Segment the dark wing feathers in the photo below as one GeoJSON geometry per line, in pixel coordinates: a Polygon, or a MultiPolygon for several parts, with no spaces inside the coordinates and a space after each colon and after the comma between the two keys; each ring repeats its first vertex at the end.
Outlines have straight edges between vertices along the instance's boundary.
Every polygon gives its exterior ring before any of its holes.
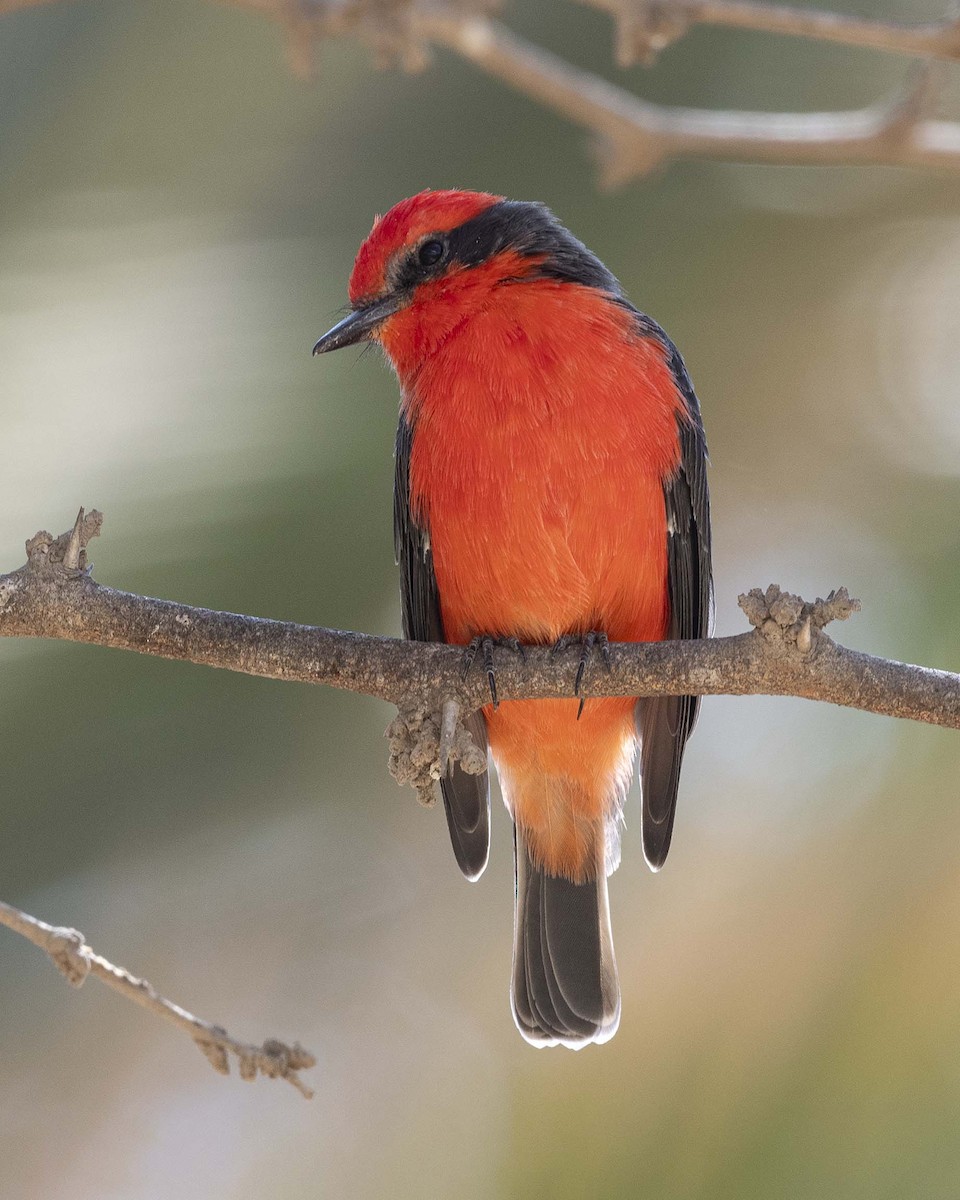
{"type": "MultiPolygon", "coordinates": [[[[643,336],[657,338],[666,349],[669,366],[684,401],[684,412],[677,418],[681,457],[675,474],[663,484],[668,543],[668,587],[670,607],[670,622],[667,636],[672,639],[693,639],[708,636],[711,604],[711,562],[709,498],[706,475],[707,449],[697,397],[680,353],[656,323],[638,314],[638,326],[643,336]]],[[[635,720],[641,738],[640,773],[643,806],[641,824],[644,853],[649,866],[657,871],[665,861],[672,836],[680,769],[685,744],[696,723],[700,701],[699,696],[645,698],[637,702],[635,720]]]]}
{"type": "MultiPolygon", "coordinates": [[[[410,508],[409,469],[413,431],[405,416],[401,415],[397,433],[394,508],[395,551],[400,570],[401,610],[404,637],[419,641],[445,641],[437,586],[428,534],[415,520],[410,508]]],[[[489,774],[469,775],[454,764],[451,773],[440,783],[452,846],[460,869],[468,879],[476,880],[486,866],[489,850],[489,774]]],[[[477,745],[485,752],[487,747],[486,724],[479,711],[464,722],[477,745]]]]}

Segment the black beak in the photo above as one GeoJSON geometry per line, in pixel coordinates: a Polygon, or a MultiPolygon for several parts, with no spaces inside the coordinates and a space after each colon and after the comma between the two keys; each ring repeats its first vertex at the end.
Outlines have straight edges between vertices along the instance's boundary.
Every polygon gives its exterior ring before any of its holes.
{"type": "Polygon", "coordinates": [[[318,340],[313,348],[313,354],[316,355],[355,344],[368,339],[381,323],[399,310],[403,302],[401,298],[396,296],[387,296],[382,299],[354,310],[334,326],[318,340]]]}

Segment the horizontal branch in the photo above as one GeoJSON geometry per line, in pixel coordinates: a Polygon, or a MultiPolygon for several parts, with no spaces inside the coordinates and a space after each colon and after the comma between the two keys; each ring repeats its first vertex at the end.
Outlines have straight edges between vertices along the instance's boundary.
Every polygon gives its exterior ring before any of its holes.
{"type": "MultiPolygon", "coordinates": [[[[582,3],[610,13],[617,25],[617,59],[624,66],[649,59],[696,25],[711,25],[797,37],[912,56],[960,61],[960,19],[951,15],[938,21],[912,22],[874,18],[754,0],[578,0],[582,3]]],[[[393,15],[401,20],[410,0],[289,0],[213,0],[220,5],[248,8],[283,21],[294,36],[299,33],[314,35],[319,21],[339,32],[376,4],[381,21],[393,15]]],[[[497,6],[489,0],[442,4],[432,0],[430,8],[464,12],[483,12],[497,6]]],[[[0,0],[0,15],[52,3],[63,0],[0,0]]]]}
{"type": "MultiPolygon", "coordinates": [[[[366,635],[215,611],[113,590],[95,583],[86,564],[86,545],[100,530],[101,514],[82,512],[73,530],[55,539],[43,531],[27,542],[28,563],[18,570],[0,577],[0,636],[53,638],[125,649],[275,679],[327,685],[376,697],[406,709],[440,712],[445,701],[454,700],[466,714],[490,701],[483,671],[475,670],[463,678],[463,648],[366,635]]],[[[874,657],[839,646],[822,631],[822,626],[857,609],[843,592],[811,605],[772,588],[741,597],[741,604],[755,628],[738,636],[678,642],[610,644],[610,671],[595,665],[582,683],[583,696],[732,695],[779,695],[800,697],[960,729],[960,675],[874,657]]],[[[523,658],[503,648],[496,651],[497,688],[501,700],[571,696],[580,651],[530,647],[523,658]]]]}
{"type": "MultiPolygon", "coordinates": [[[[312,74],[315,46],[323,39],[351,33],[372,47],[378,63],[398,62],[408,70],[420,70],[429,60],[430,44],[441,45],[598,135],[604,184],[618,186],[679,158],[791,165],[879,165],[960,171],[960,123],[932,118],[939,88],[928,73],[920,75],[887,101],[858,110],[812,113],[789,113],[711,110],[655,105],[522,39],[486,16],[492,0],[254,0],[215,0],[221,5],[251,9],[279,23],[287,35],[291,68],[302,78],[312,74]]],[[[936,58],[960,58],[960,21],[951,19],[924,25],[876,21],[742,0],[582,0],[612,12],[617,20],[620,61],[647,60],[697,22],[798,34],[936,58]]],[[[0,0],[1,13],[58,0],[0,0]]]]}
{"type": "Polygon", "coordinates": [[[0,901],[0,924],[25,938],[44,951],[73,987],[80,987],[90,974],[127,999],[141,1006],[187,1033],[219,1073],[229,1075],[229,1055],[238,1059],[240,1078],[250,1081],[260,1075],[288,1080],[307,1099],[314,1094],[299,1077],[299,1071],[316,1065],[314,1056],[297,1044],[291,1047],[270,1038],[260,1046],[239,1042],[220,1027],[201,1019],[159,994],[150,983],[109,962],[90,948],[81,933],[71,928],[52,926],[0,901]]]}
{"type": "Polygon", "coordinates": [[[610,13],[617,25],[617,59],[625,67],[637,61],[649,62],[658,53],[685,34],[694,25],[712,25],[796,37],[914,56],[954,61],[960,60],[960,21],[954,15],[935,22],[909,22],[871,18],[782,4],[760,3],[755,0],[579,0],[583,3],[610,13]]]}
{"type": "MultiPolygon", "coordinates": [[[[379,63],[394,61],[413,71],[428,63],[430,44],[441,45],[598,136],[603,184],[615,187],[681,158],[787,165],[882,165],[960,172],[960,123],[934,119],[940,79],[924,69],[884,102],[850,111],[795,113],[706,110],[655,105],[532,44],[486,16],[490,0],[401,0],[302,0],[292,10],[288,0],[218,0],[222,3],[250,7],[282,24],[288,32],[291,63],[298,74],[309,76],[314,46],[323,38],[353,33],[372,47],[379,63]]],[[[683,33],[694,19],[817,36],[867,45],[900,38],[899,48],[930,58],[960,58],[960,21],[948,20],[921,28],[732,0],[595,0],[618,17],[620,60],[646,59],[683,33]]]]}
{"type": "Polygon", "coordinates": [[[918,74],[902,91],[885,102],[859,110],[813,113],[787,113],[707,110],[654,105],[523,40],[495,22],[477,18],[425,16],[418,22],[423,35],[443,44],[528,95],[599,136],[604,184],[616,186],[676,159],[701,159],[795,165],[880,165],[934,168],[952,172],[960,171],[960,123],[927,118],[933,103],[933,81],[928,73],[918,74]]]}

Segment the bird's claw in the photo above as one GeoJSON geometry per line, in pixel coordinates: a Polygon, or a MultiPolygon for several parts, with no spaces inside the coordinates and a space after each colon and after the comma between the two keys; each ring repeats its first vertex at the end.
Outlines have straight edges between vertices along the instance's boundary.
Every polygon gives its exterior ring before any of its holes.
{"type": "Polygon", "coordinates": [[[522,662],[526,662],[526,653],[523,646],[516,637],[506,637],[497,640],[497,644],[500,645],[518,655],[522,662]]]}
{"type": "Polygon", "coordinates": [[[520,659],[525,661],[525,651],[516,637],[495,638],[489,635],[478,635],[471,640],[464,653],[461,677],[465,680],[479,653],[486,674],[491,697],[494,708],[499,708],[499,703],[493,659],[493,651],[496,646],[502,646],[519,655],[520,659]]]}
{"type": "Polygon", "coordinates": [[[581,694],[582,683],[589,658],[594,648],[598,649],[605,668],[611,671],[611,660],[608,635],[604,632],[591,630],[581,635],[563,635],[558,639],[553,648],[554,653],[578,643],[581,648],[574,684],[574,695],[580,698],[577,719],[581,717],[585,703],[585,697],[581,694]]]}

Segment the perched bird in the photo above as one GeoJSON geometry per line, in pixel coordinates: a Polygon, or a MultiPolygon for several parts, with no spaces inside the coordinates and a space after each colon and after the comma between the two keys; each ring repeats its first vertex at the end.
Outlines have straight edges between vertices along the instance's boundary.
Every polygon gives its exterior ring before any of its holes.
{"type": "MultiPolygon", "coordinates": [[[[656,323],[630,305],[614,275],[543,206],[470,191],[426,191],[402,201],[375,222],[356,259],[348,288],[352,311],[316,343],[314,354],[373,339],[383,348],[400,381],[401,401],[396,450],[395,530],[405,637],[479,647],[489,668],[493,643],[582,643],[580,675],[588,652],[604,653],[607,641],[644,641],[705,636],[712,594],[706,446],[697,399],[679,351],[656,323]]],[[[607,877],[619,863],[623,803],[639,748],[644,854],[653,870],[663,865],[671,840],[682,752],[697,717],[699,697],[576,699],[492,702],[468,721],[474,739],[492,752],[515,829],[516,899],[511,1000],[516,1024],[529,1043],[575,1047],[611,1038],[619,1022],[620,996],[608,910],[607,877]]],[[[454,769],[441,787],[454,853],[466,878],[478,878],[490,851],[488,779],[454,769]]]]}

